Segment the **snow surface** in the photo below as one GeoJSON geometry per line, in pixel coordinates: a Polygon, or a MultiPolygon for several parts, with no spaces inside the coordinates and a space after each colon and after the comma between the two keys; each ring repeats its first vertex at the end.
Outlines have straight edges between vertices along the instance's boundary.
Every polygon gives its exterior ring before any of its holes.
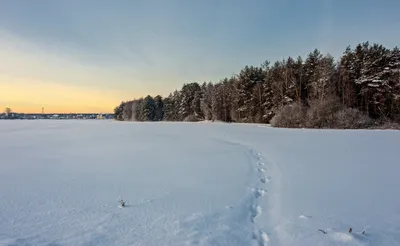
{"type": "Polygon", "coordinates": [[[103,120],[74,121],[37,120],[33,121],[0,121],[0,245],[242,245],[400,245],[400,147],[400,131],[391,131],[275,129],[267,126],[250,124],[198,123],[150,123],[118,122],[103,120]],[[127,201],[127,206],[120,209],[118,201],[121,197],[127,201]],[[351,226],[353,233],[347,232],[351,226]]]}

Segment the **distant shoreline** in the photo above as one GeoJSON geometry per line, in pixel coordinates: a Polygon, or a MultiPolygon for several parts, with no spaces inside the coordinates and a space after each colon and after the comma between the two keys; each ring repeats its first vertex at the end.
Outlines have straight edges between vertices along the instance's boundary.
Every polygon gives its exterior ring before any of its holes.
{"type": "Polygon", "coordinates": [[[67,120],[80,119],[84,120],[87,119],[112,119],[114,118],[114,114],[85,113],[85,114],[68,113],[56,114],[35,114],[13,113],[9,114],[11,115],[1,114],[0,115],[0,120],[36,120],[41,119],[58,120],[69,119],[67,120]]]}

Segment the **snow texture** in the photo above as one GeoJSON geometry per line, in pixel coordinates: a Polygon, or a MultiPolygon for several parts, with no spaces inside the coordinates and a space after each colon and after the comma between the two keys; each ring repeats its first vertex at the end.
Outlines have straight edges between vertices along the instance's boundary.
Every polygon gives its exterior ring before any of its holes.
{"type": "Polygon", "coordinates": [[[400,245],[400,178],[399,152],[400,132],[392,131],[278,129],[254,124],[196,123],[146,123],[103,121],[0,121],[0,245],[147,245],[392,245],[400,245]],[[126,201],[125,207],[120,206],[119,199],[126,201]]]}

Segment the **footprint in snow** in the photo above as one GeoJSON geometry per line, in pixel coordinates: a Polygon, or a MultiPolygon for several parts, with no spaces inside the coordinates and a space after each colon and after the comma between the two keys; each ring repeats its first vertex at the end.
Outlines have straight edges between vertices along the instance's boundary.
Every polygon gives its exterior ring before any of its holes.
{"type": "Polygon", "coordinates": [[[261,172],[265,172],[266,171],[265,168],[258,168],[258,171],[261,172]]]}
{"type": "Polygon", "coordinates": [[[258,198],[264,196],[267,191],[264,189],[260,188],[256,190],[255,193],[255,197],[258,198]]]}
{"type": "Polygon", "coordinates": [[[269,237],[268,234],[262,231],[260,232],[261,238],[259,241],[259,244],[265,246],[266,246],[268,241],[269,241],[269,237]]]}
{"type": "Polygon", "coordinates": [[[266,183],[271,181],[271,177],[262,177],[261,176],[260,181],[265,184],[266,183]]]}
{"type": "Polygon", "coordinates": [[[268,234],[264,232],[261,230],[257,231],[253,231],[252,236],[254,240],[256,240],[258,245],[261,246],[266,246],[270,239],[269,238],[268,234]]]}
{"type": "Polygon", "coordinates": [[[251,212],[251,220],[253,224],[255,221],[255,217],[256,219],[258,215],[259,216],[262,212],[262,210],[261,206],[257,205],[258,206],[253,206],[251,212]]]}
{"type": "Polygon", "coordinates": [[[265,166],[265,163],[261,162],[259,162],[258,165],[263,166],[265,166]]]}

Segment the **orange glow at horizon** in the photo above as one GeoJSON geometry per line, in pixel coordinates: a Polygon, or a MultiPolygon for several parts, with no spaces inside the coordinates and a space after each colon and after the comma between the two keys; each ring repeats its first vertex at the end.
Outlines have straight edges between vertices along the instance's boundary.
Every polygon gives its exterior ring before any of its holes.
{"type": "Polygon", "coordinates": [[[92,88],[44,82],[28,78],[16,78],[0,74],[0,104],[3,108],[0,111],[4,111],[5,107],[11,108],[13,112],[22,113],[41,113],[43,108],[45,113],[112,113],[114,108],[123,100],[124,93],[119,92],[117,93],[104,89],[92,88]]]}

